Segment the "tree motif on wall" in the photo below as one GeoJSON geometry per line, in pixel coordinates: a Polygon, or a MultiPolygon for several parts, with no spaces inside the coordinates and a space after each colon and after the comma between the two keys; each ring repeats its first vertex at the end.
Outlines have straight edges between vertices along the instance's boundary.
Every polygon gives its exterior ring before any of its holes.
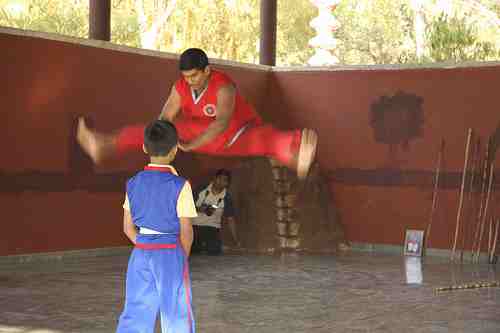
{"type": "Polygon", "coordinates": [[[374,136],[376,142],[388,144],[392,152],[400,145],[406,151],[411,140],[422,136],[424,118],[422,106],[423,104],[423,98],[416,95],[400,91],[393,96],[382,96],[375,101],[371,106],[371,125],[374,130],[374,136]]]}

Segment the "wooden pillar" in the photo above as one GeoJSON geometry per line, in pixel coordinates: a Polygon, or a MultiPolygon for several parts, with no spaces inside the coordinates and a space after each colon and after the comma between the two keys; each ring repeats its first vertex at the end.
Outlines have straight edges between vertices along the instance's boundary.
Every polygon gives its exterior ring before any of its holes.
{"type": "Polygon", "coordinates": [[[111,14],[111,0],[89,0],[89,38],[99,40],[110,41],[111,33],[110,24],[111,14]]]}
{"type": "Polygon", "coordinates": [[[261,0],[260,5],[260,47],[259,56],[260,64],[274,66],[276,65],[276,42],[277,20],[277,0],[261,0]]]}

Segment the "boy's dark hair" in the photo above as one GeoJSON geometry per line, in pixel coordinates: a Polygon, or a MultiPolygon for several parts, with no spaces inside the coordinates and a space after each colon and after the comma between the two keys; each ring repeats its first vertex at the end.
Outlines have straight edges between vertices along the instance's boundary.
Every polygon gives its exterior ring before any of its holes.
{"type": "Polygon", "coordinates": [[[220,169],[216,171],[215,176],[216,177],[222,176],[226,176],[227,177],[229,182],[231,182],[231,172],[229,170],[225,169],[220,169]]]}
{"type": "Polygon", "coordinates": [[[204,70],[209,64],[208,58],[205,52],[198,48],[189,48],[183,52],[180,56],[179,67],[181,71],[185,71],[195,69],[204,70]]]}
{"type": "Polygon", "coordinates": [[[145,129],[144,134],[144,144],[147,151],[148,155],[153,156],[164,156],[168,154],[178,143],[178,136],[177,131],[174,125],[168,121],[162,120],[156,120],[148,125],[145,129]]]}

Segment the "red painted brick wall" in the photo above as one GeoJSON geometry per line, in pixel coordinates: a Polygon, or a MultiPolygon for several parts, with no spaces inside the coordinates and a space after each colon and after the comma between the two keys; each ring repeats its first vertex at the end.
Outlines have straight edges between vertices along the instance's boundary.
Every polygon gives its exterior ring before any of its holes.
{"type": "MultiPolygon", "coordinates": [[[[0,91],[2,91],[0,119],[1,128],[0,135],[0,197],[3,227],[0,236],[0,255],[105,247],[129,244],[122,233],[122,205],[125,179],[147,161],[142,153],[110,162],[96,169],[76,146],[74,139],[75,120],[79,114],[89,117],[100,131],[112,131],[128,124],[147,122],[157,117],[178,74],[176,58],[149,56],[58,41],[0,33],[0,91]]],[[[263,102],[270,73],[265,70],[224,66],[215,66],[227,71],[239,84],[247,98],[259,107],[263,102]]],[[[215,159],[204,156],[181,155],[178,160],[183,174],[196,182],[202,175],[209,174],[214,168],[237,162],[230,159],[215,159]]]]}
{"type": "MultiPolygon", "coordinates": [[[[430,242],[431,247],[449,248],[455,222],[467,127],[473,127],[483,140],[497,130],[500,119],[499,101],[500,66],[454,69],[358,70],[328,71],[273,71],[245,67],[219,66],[233,77],[248,98],[265,118],[284,128],[309,126],[318,130],[320,137],[319,162],[328,175],[349,239],[353,241],[393,244],[402,244],[404,227],[423,228],[428,220],[432,194],[432,175],[441,138],[446,140],[444,159],[445,188],[441,191],[430,242]],[[406,150],[399,145],[390,152],[387,144],[375,142],[370,107],[381,95],[393,96],[398,90],[422,97],[424,119],[421,136],[410,141],[406,150]]],[[[0,150],[0,197],[3,225],[0,241],[0,255],[92,248],[127,244],[121,228],[123,189],[125,178],[144,164],[145,158],[140,153],[95,169],[74,144],[74,120],[79,115],[90,116],[98,130],[111,131],[131,123],[149,121],[157,116],[178,73],[176,59],[143,55],[58,41],[0,33],[0,89],[3,93],[0,105],[0,150]]],[[[181,155],[178,162],[184,174],[195,182],[218,167],[232,165],[239,160],[210,158],[202,156],[181,155]]],[[[498,209],[498,196],[494,195],[491,205],[498,209]]]]}
{"type": "MultiPolygon", "coordinates": [[[[360,242],[403,244],[405,227],[424,229],[428,221],[431,205],[433,175],[441,139],[445,139],[443,167],[444,188],[440,191],[438,205],[429,242],[431,247],[450,248],[455,227],[458,203],[458,193],[463,165],[467,130],[471,126],[484,143],[492,134],[500,132],[500,64],[482,67],[446,69],[394,69],[327,71],[277,71],[273,73],[271,91],[278,92],[273,94],[273,118],[289,126],[309,126],[317,129],[320,137],[319,160],[322,168],[328,172],[332,189],[350,240],[360,242]],[[381,96],[392,96],[400,90],[423,98],[422,108],[424,117],[421,136],[410,141],[406,150],[399,146],[396,151],[390,152],[387,144],[376,142],[371,124],[371,105],[381,96]]],[[[498,195],[494,194],[490,203],[492,214],[499,217],[498,195]]]]}

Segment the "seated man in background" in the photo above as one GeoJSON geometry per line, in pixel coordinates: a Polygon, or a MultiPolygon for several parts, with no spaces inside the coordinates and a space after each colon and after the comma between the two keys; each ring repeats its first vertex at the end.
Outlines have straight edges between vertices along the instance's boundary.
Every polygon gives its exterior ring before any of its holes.
{"type": "Polygon", "coordinates": [[[218,255],[222,253],[222,236],[221,229],[224,225],[228,225],[234,242],[238,248],[241,246],[237,236],[235,222],[233,202],[230,195],[227,190],[231,179],[231,173],[227,170],[221,169],[216,172],[214,180],[207,186],[202,186],[195,191],[195,203],[198,213],[198,217],[192,219],[194,235],[192,250],[193,253],[199,253],[205,251],[210,255],[218,255]]]}

